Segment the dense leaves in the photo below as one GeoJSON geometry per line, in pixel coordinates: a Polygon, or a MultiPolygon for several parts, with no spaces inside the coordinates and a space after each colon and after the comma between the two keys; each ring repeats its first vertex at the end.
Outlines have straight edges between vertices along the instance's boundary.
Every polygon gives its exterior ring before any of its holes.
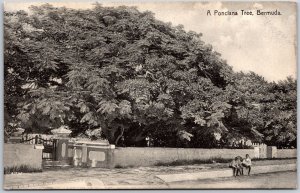
{"type": "Polygon", "coordinates": [[[37,7],[33,5],[28,13],[22,11],[11,13],[5,13],[4,25],[5,29],[5,120],[7,132],[11,122],[19,124],[29,132],[47,132],[51,129],[66,123],[73,131],[74,136],[96,130],[99,138],[99,130],[112,144],[118,144],[120,140],[127,145],[144,146],[146,137],[151,139],[154,146],[189,147],[215,147],[218,143],[217,134],[228,140],[245,138],[282,146],[291,145],[295,146],[296,136],[296,81],[291,79],[278,83],[269,83],[254,73],[234,73],[231,68],[210,45],[205,44],[201,39],[201,34],[184,31],[183,26],[176,26],[156,20],[152,12],[139,12],[136,8],[123,6],[117,8],[103,7],[97,3],[93,9],[81,10],[54,7],[47,4],[37,7]]]}

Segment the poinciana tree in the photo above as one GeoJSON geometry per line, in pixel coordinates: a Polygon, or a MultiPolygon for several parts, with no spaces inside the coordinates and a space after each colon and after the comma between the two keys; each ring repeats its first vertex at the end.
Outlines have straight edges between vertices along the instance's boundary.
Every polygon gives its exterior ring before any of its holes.
{"type": "Polygon", "coordinates": [[[289,77],[286,80],[280,81],[277,83],[271,83],[267,91],[269,94],[269,100],[265,102],[264,109],[264,115],[265,125],[261,132],[265,135],[264,142],[269,145],[274,145],[280,147],[297,147],[297,82],[293,78],[289,77]]]}
{"type": "MultiPolygon", "coordinates": [[[[224,135],[231,133],[254,137],[261,134],[256,130],[260,122],[255,118],[261,111],[251,107],[260,102],[257,98],[264,93],[264,87],[269,84],[261,80],[254,83],[245,74],[236,74],[212,47],[201,40],[201,34],[184,31],[182,26],[173,27],[169,24],[156,20],[151,12],[140,12],[135,8],[125,6],[116,8],[106,7],[96,4],[93,9],[79,10],[62,7],[58,8],[46,4],[38,7],[33,6],[28,13],[21,11],[14,13],[5,13],[5,106],[8,122],[21,120],[27,132],[33,131],[48,132],[52,128],[65,124],[71,128],[74,135],[101,128],[103,134],[112,144],[117,144],[123,134],[126,145],[136,145],[150,135],[157,146],[196,146],[201,143],[200,136],[208,137],[216,133],[224,135]],[[233,126],[243,122],[249,124],[243,130],[233,126]],[[242,113],[248,111],[247,117],[242,113]]],[[[205,146],[205,142],[198,146],[205,146]]]]}

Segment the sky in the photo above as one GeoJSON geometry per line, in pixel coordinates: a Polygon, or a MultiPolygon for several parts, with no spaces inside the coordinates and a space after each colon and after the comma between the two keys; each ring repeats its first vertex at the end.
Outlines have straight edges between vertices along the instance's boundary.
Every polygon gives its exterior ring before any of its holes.
{"type": "MultiPolygon", "coordinates": [[[[296,78],[297,57],[296,28],[296,4],[285,2],[246,2],[242,3],[234,2],[211,2],[207,3],[201,2],[138,2],[134,1],[123,3],[117,3],[105,2],[98,1],[104,6],[118,6],[122,5],[135,6],[141,11],[149,10],[155,13],[155,17],[160,20],[166,22],[170,22],[174,25],[184,24],[185,30],[189,31],[191,30],[203,34],[202,38],[206,43],[211,44],[216,51],[220,53],[230,66],[232,66],[234,71],[242,71],[247,72],[252,71],[264,77],[268,81],[277,81],[282,80],[289,76],[296,78]],[[248,10],[254,13],[258,10],[267,11],[274,11],[277,9],[283,15],[241,15],[241,10],[248,10]],[[215,9],[220,12],[233,11],[237,11],[239,15],[235,16],[212,16],[206,14],[209,9],[213,13],[215,9]]],[[[95,1],[87,1],[73,0],[72,2],[47,0],[42,2],[50,2],[55,6],[62,6],[83,9],[92,8],[95,1]]],[[[42,1],[28,2],[30,1],[11,0],[10,3],[5,3],[4,7],[5,11],[28,10],[29,5],[40,5],[42,1]]]]}

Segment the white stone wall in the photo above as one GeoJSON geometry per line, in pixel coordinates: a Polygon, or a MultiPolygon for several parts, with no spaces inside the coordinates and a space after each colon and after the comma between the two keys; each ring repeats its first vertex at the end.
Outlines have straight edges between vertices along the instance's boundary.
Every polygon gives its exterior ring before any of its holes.
{"type": "Polygon", "coordinates": [[[245,157],[246,154],[249,154],[253,159],[254,155],[254,149],[211,149],[189,148],[143,148],[128,147],[124,148],[118,148],[114,150],[114,166],[124,166],[122,167],[130,166],[149,166],[154,165],[158,163],[168,163],[179,160],[204,160],[212,158],[217,158],[232,159],[237,156],[245,157]]]}
{"type": "Polygon", "coordinates": [[[280,158],[296,158],[297,156],[297,149],[277,149],[277,157],[280,158]]]}
{"type": "Polygon", "coordinates": [[[42,149],[36,149],[35,150],[34,145],[28,144],[10,144],[4,143],[4,155],[3,153],[4,158],[3,159],[4,163],[4,167],[8,167],[19,166],[24,165],[32,167],[30,168],[41,169],[42,167],[42,149]]]}

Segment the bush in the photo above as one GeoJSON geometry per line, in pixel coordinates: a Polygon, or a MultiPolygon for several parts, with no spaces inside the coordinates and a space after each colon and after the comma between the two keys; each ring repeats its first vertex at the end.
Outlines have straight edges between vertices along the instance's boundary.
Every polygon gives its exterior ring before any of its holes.
{"type": "Polygon", "coordinates": [[[42,172],[42,169],[34,168],[31,167],[27,165],[20,165],[20,166],[4,167],[4,174],[20,173],[29,173],[42,172]]]}
{"type": "Polygon", "coordinates": [[[118,164],[113,168],[120,169],[133,168],[134,166],[133,165],[125,166],[123,166],[118,164]]]}
{"type": "Polygon", "coordinates": [[[156,166],[176,166],[187,165],[204,164],[221,163],[227,163],[231,161],[233,159],[225,159],[220,157],[216,157],[214,158],[206,159],[202,159],[186,160],[177,160],[173,162],[165,163],[160,162],[156,164],[154,165],[156,166]]]}
{"type": "MultiPolygon", "coordinates": [[[[155,166],[178,166],[189,165],[204,164],[221,163],[229,163],[234,158],[230,159],[227,159],[219,157],[215,157],[215,158],[206,159],[202,159],[186,160],[177,160],[172,162],[166,163],[160,162],[155,164],[155,166]]],[[[283,160],[296,159],[294,158],[253,158],[252,161],[257,161],[274,160],[283,160]]]]}

